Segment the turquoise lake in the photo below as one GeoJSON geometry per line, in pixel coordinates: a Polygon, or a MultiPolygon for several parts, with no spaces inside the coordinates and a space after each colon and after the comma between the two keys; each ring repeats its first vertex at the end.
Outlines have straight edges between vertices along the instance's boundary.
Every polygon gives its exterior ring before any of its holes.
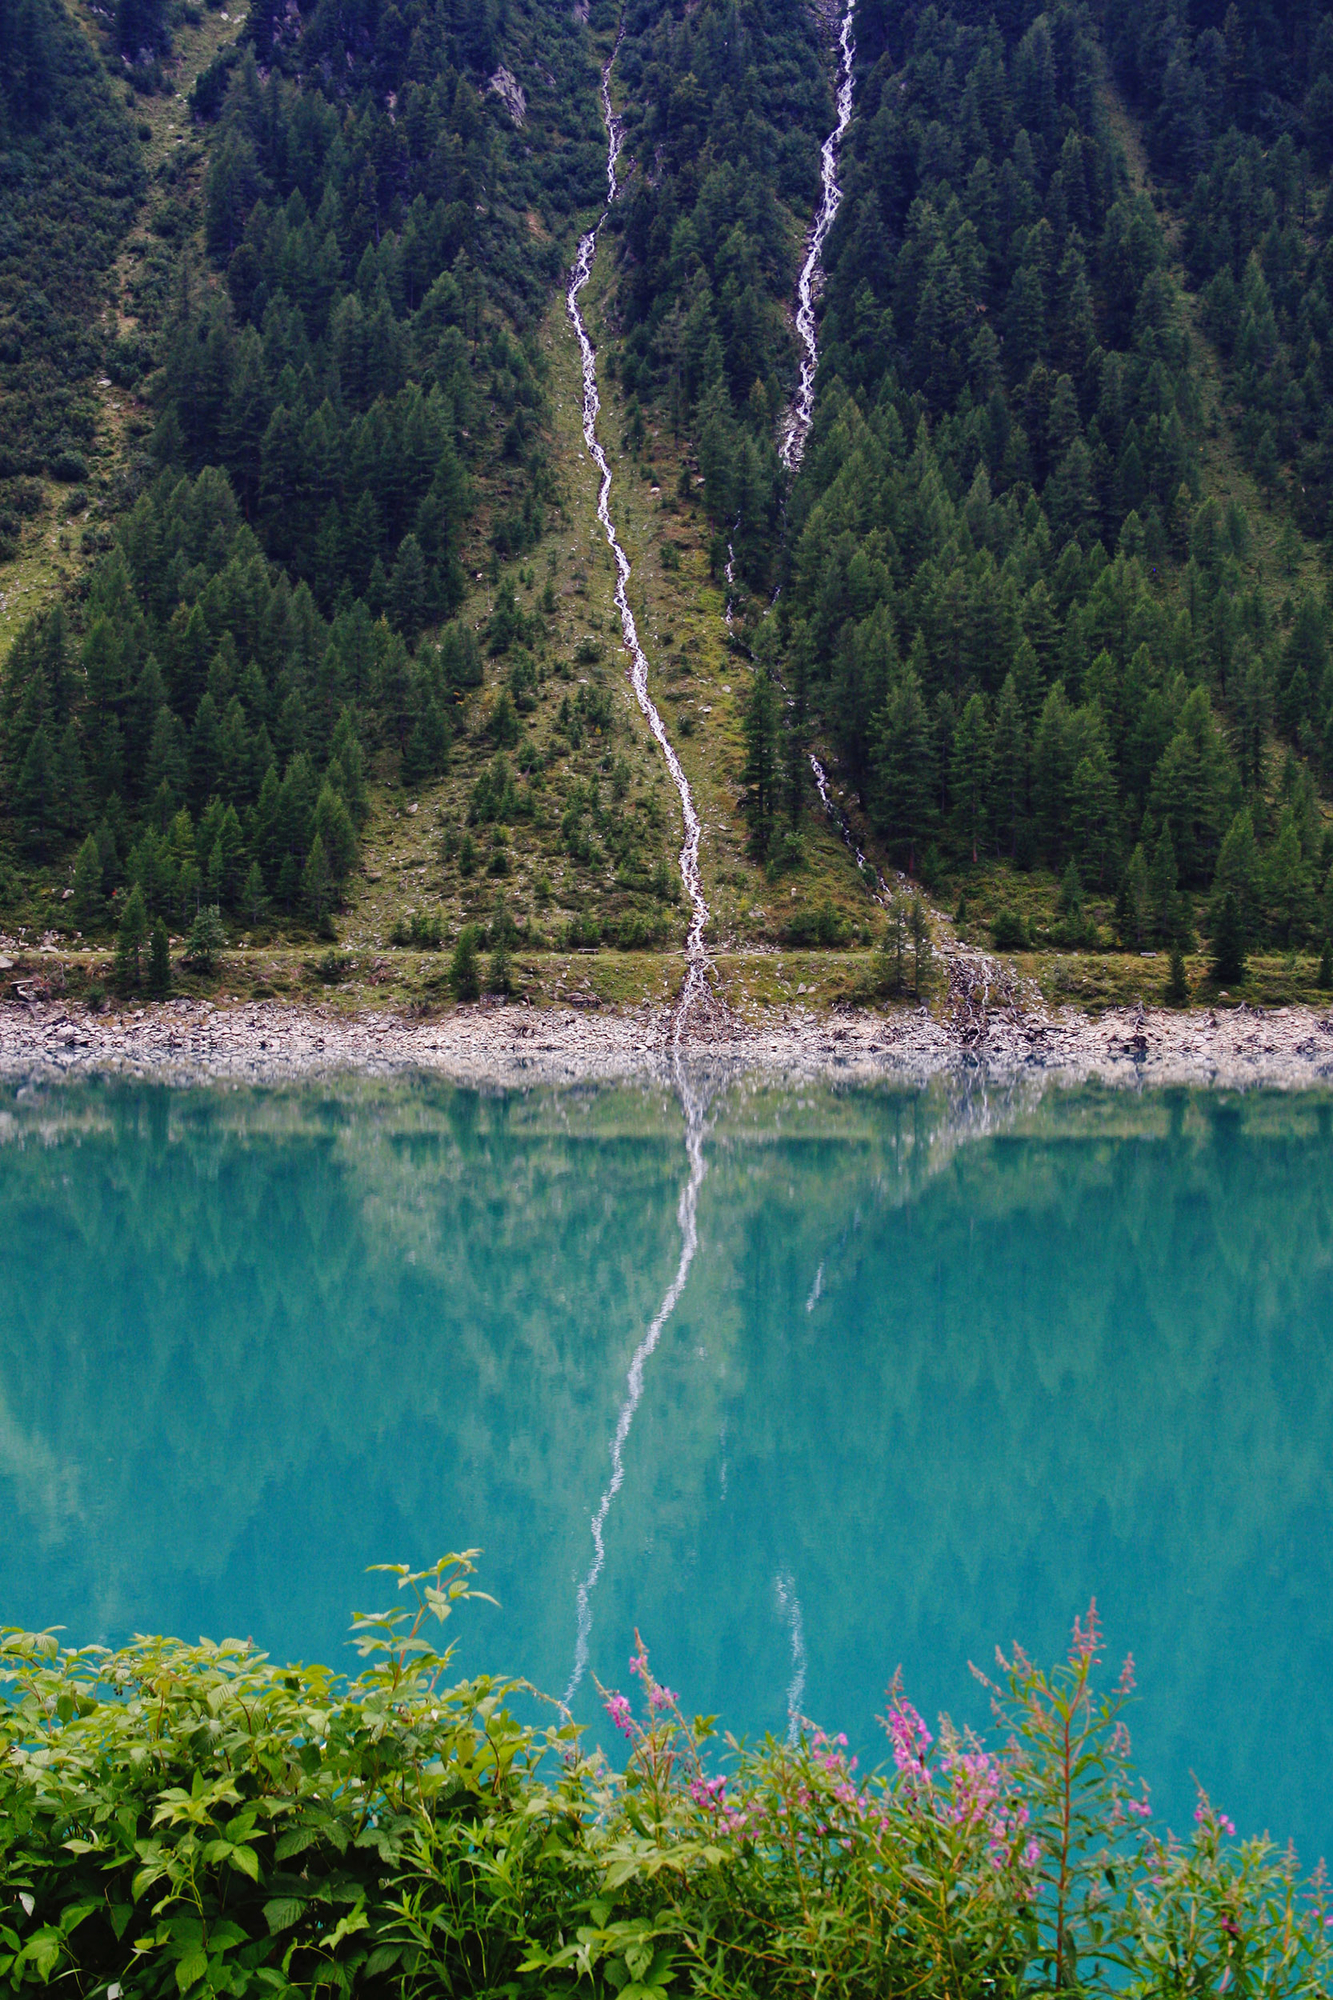
{"type": "Polygon", "coordinates": [[[711,1098],[694,1262],[652,1353],[641,1346],[680,1263],[685,1128],[679,1103],[657,1087],[479,1096],[432,1081],[364,1079],[273,1089],[178,1089],[111,1079],[2,1088],[0,1106],[0,1623],[64,1624],[71,1639],[117,1641],[138,1630],[247,1635],[276,1655],[346,1662],[346,1619],[384,1596],[364,1567],[476,1545],[497,1607],[469,1606],[457,1625],[460,1670],[508,1670],[559,1695],[575,1673],[579,1584],[586,1588],[588,1664],[574,1707],[599,1720],[593,1676],[624,1689],[636,1624],[682,1702],[741,1733],[784,1732],[790,1701],[879,1760],[876,1714],[896,1666],[920,1709],[986,1720],[968,1665],[1014,1640],[1049,1658],[1095,1593],[1114,1662],[1134,1652],[1141,1698],[1130,1720],[1160,1818],[1188,1824],[1195,1772],[1241,1829],[1294,1837],[1307,1864],[1332,1847],[1327,1773],[1333,1760],[1333,1099],[964,1087],[792,1092],[734,1082],[711,1098]],[[592,1582],[592,1517],[602,1508],[605,1560],[592,1582]],[[623,1482],[609,1495],[618,1424],[623,1482]],[[626,1401],[637,1348],[642,1395],[626,1401]]]}

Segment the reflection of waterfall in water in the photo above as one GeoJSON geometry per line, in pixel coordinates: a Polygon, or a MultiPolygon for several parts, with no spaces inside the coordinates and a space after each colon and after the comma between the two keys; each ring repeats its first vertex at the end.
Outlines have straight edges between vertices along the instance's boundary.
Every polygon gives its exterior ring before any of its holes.
{"type": "MultiPolygon", "coordinates": [[[[600,408],[595,350],[577,302],[590,277],[605,210],[596,226],[581,239],[567,290],[567,308],[580,345],[583,381],[583,433],[589,454],[601,475],[597,510],[618,574],[615,594],[636,699],[661,749],[681,802],[685,834],[678,865],[691,906],[685,981],[675,1015],[672,1037],[673,1071],[685,1114],[688,1173],[676,1208],[682,1247],[676,1272],[656,1314],[631,1359],[611,1447],[611,1476],[591,1521],[593,1560],[577,1591],[577,1635],[574,1666],[564,1700],[571,1701],[587,1668],[592,1619],[590,1600],[604,1566],[606,1518],[625,1477],[624,1451],[644,1387],[645,1369],[685,1285],[697,1246],[697,1201],[706,1168],[703,1153],[704,1121],[709,1092],[690,1078],[683,1053],[690,1011],[704,998],[710,961],[702,938],[708,914],[699,869],[700,822],[687,779],[647,685],[648,666],[627,595],[631,568],[610,515],[611,468],[595,431],[600,408]]],[[[624,129],[612,110],[609,85],[614,51],[602,75],[602,104],[608,139],[608,209],[617,192],[616,170],[624,129]]]]}
{"type": "Polygon", "coordinates": [[[781,1614],[788,1627],[790,1640],[791,1675],[786,1694],[786,1708],[788,1721],[787,1741],[794,1744],[798,1734],[807,1674],[807,1660],[801,1607],[791,1571],[782,1571],[775,1580],[776,1595],[781,1614]]]}
{"type": "Polygon", "coordinates": [[[799,466],[813,419],[815,378],[818,359],[814,301],[822,281],[822,248],[841,204],[842,190],[837,179],[838,152],[852,115],[854,43],[852,33],[855,0],[847,0],[839,37],[840,55],[836,94],[837,122],[821,148],[821,201],[798,282],[797,331],[804,350],[798,387],[779,441],[779,456],[790,471],[799,466]]]}
{"type": "Polygon", "coordinates": [[[643,1391],[646,1365],[656,1348],[663,1329],[684,1288],[697,1247],[697,1205],[700,1186],[706,1170],[703,1148],[705,1098],[688,1090],[683,1065],[678,1056],[676,1065],[687,1116],[686,1142],[689,1172],[678,1201],[677,1218],[681,1236],[681,1250],[676,1272],[650,1326],[633,1354],[627,1375],[626,1388],[611,1445],[611,1479],[602,1494],[590,1526],[595,1555],[577,1593],[577,1635],[573,1671],[563,1700],[570,1704],[587,1668],[592,1619],[590,1599],[605,1563],[604,1529],[610,1508],[624,1480],[624,1450],[643,1391]]]}

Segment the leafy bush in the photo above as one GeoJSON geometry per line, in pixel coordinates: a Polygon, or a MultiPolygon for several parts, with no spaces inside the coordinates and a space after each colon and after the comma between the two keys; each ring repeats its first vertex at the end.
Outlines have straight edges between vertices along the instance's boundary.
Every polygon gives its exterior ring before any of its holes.
{"type": "Polygon", "coordinates": [[[891,1767],[862,1777],[844,1742],[793,1717],[789,1739],[714,1759],[712,1718],[684,1719],[677,1696],[657,1681],[641,1641],[630,1664],[640,1686],[641,1716],[623,1694],[602,1690],[607,1716],[629,1745],[623,1772],[587,1750],[563,1712],[545,1729],[519,1726],[505,1704],[526,1685],[482,1676],[454,1683],[429,1630],[473,1594],[474,1550],[417,1573],[390,1567],[410,1605],[356,1617],[352,1637],[367,1666],[350,1685],[321,1667],[277,1668],[247,1644],[141,1639],[122,1651],[61,1650],[52,1634],[0,1632],[0,1976],[14,1992],[62,1981],[89,1995],[485,1994],[517,2000],[578,1992],[640,2000],[795,1996],[1250,1993],[1291,1998],[1327,1992],[1333,1958],[1323,1877],[1306,1885],[1267,1839],[1235,1842],[1233,1825],[1201,1792],[1189,1842],[1156,1832],[1145,1789],[1130,1770],[1123,1714],[1133,1690],[1131,1666],[1105,1687],[1095,1609],[1050,1673],[1015,1650],[992,1686],[1001,1751],[942,1721],[933,1736],[895,1679],[885,1705],[891,1767]]]}
{"type": "Polygon", "coordinates": [[[1025,950],[1029,948],[1029,939],[1026,925],[1021,913],[1006,909],[998,912],[992,924],[992,940],[995,949],[1004,951],[1025,950]]]}
{"type": "Polygon", "coordinates": [[[623,918],[616,927],[615,942],[624,951],[660,948],[668,940],[668,923],[663,914],[650,915],[641,911],[633,911],[623,918]]]}
{"type": "Polygon", "coordinates": [[[846,922],[826,897],[818,908],[806,907],[798,910],[782,928],[780,935],[783,943],[798,948],[820,947],[825,948],[841,948],[848,942],[848,928],[846,922]]]}
{"type": "Polygon", "coordinates": [[[425,950],[439,950],[442,942],[442,924],[440,918],[414,912],[408,917],[401,917],[396,921],[391,933],[391,942],[397,947],[412,947],[425,950]]]}
{"type": "Polygon", "coordinates": [[[348,975],[352,962],[348,955],[331,948],[323,954],[316,962],[313,969],[318,980],[325,985],[337,985],[348,975]]]}
{"type": "Polygon", "coordinates": [[[601,930],[596,918],[577,913],[565,926],[562,940],[565,950],[596,948],[601,944],[601,930]]]}

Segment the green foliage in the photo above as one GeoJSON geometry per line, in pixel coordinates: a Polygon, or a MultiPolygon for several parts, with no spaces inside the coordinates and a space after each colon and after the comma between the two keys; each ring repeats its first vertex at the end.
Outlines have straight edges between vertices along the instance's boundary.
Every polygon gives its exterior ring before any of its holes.
{"type": "Polygon", "coordinates": [[[637,1643],[642,1721],[624,1695],[603,1691],[607,1715],[629,1743],[623,1772],[583,1752],[573,1726],[520,1727],[505,1705],[521,1686],[481,1676],[456,1682],[431,1629],[473,1595],[474,1550],[416,1572],[389,1567],[409,1605],[358,1616],[351,1631],[366,1667],[348,1684],[320,1667],[276,1667],[245,1644],[142,1639],[120,1651],[61,1651],[53,1635],[5,1630],[0,1718],[0,1878],[6,1891],[0,1972],[17,1992],[69,1978],[84,1990],[168,1993],[440,1992],[526,1996],[609,1990],[639,2000],[887,1993],[1255,1991],[1290,2000],[1326,1989],[1329,1965],[1323,1880],[1307,1887],[1267,1840],[1234,1843],[1232,1825],[1202,1794],[1190,1843],[1159,1838],[1130,1766],[1123,1720],[1133,1674],[1103,1687],[1095,1607],[1060,1665],[1047,1673],[1016,1651],[991,1685],[1004,1748],[995,1752],[941,1720],[938,1743],[895,1680],[885,1716],[893,1769],[861,1779],[837,1740],[807,1725],[712,1767],[713,1718],[687,1719],[637,1643]]]}
{"type": "Polygon", "coordinates": [[[168,998],[171,991],[171,969],[168,932],[163,919],[159,916],[153,924],[150,937],[149,990],[151,997],[160,1000],[168,998]]]}
{"type": "Polygon", "coordinates": [[[195,915],[187,938],[183,955],[185,964],[195,971],[210,975],[216,968],[219,957],[226,944],[226,934],[219,910],[215,905],[202,905],[195,915]]]}
{"type": "Polygon", "coordinates": [[[1191,997],[1181,945],[1178,940],[1171,947],[1169,977],[1164,996],[1168,1005],[1177,1006],[1187,1006],[1191,997]]]}
{"type": "Polygon", "coordinates": [[[14,552],[23,498],[15,476],[50,469],[57,478],[82,477],[70,469],[94,432],[94,415],[85,384],[100,364],[102,345],[96,322],[106,298],[107,274],[143,187],[143,173],[133,127],[88,39],[60,0],[8,0],[0,10],[0,157],[4,160],[0,234],[0,564],[14,552]]]}
{"type": "Polygon", "coordinates": [[[461,1002],[475,1001],[480,995],[480,975],[478,965],[478,932],[474,925],[465,925],[460,931],[451,960],[449,978],[455,998],[461,1002]]]}
{"type": "Polygon", "coordinates": [[[434,951],[440,950],[442,940],[442,927],[440,917],[414,912],[408,916],[397,921],[391,934],[391,941],[395,946],[434,951]]]}
{"type": "Polygon", "coordinates": [[[1235,891],[1228,887],[1221,897],[1214,928],[1212,969],[1214,978],[1219,985],[1230,986],[1240,983],[1244,979],[1248,946],[1248,937],[1242,905],[1235,891]]]}
{"type": "Polygon", "coordinates": [[[1010,909],[1003,909],[997,913],[992,926],[992,941],[995,949],[1005,951],[1027,950],[1030,943],[1026,925],[1021,913],[1010,909]]]}
{"type": "Polygon", "coordinates": [[[142,888],[136,883],[131,891],[118,925],[116,949],[116,978],[122,986],[136,986],[140,978],[142,949],[148,932],[148,914],[142,888]]]}

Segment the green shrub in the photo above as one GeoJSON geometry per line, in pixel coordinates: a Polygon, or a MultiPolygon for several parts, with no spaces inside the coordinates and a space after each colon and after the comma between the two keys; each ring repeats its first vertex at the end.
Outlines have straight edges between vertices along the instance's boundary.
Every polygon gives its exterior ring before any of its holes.
{"type": "Polygon", "coordinates": [[[331,948],[320,956],[313,969],[318,980],[325,985],[334,985],[340,983],[347,975],[351,967],[351,960],[348,955],[331,948]]]}
{"type": "Polygon", "coordinates": [[[797,911],[782,928],[780,934],[783,943],[798,948],[840,948],[846,945],[848,938],[848,926],[827,896],[818,908],[805,907],[797,911]]]}
{"type": "Polygon", "coordinates": [[[602,1689],[605,1712],[628,1746],[623,1771],[585,1749],[559,1710],[546,1730],[518,1724],[505,1705],[525,1684],[454,1676],[429,1633],[473,1594],[474,1550],[415,1574],[391,1567],[408,1605],[356,1617],[351,1634],[366,1666],[350,1685],[321,1666],[276,1667],[247,1643],[140,1639],[121,1651],[62,1651],[53,1635],[0,1630],[0,1982],[18,1994],[44,1986],[94,1996],[266,1995],[475,1996],[730,2000],[862,2000],[889,1995],[978,1996],[1250,1993],[1289,2000],[1326,1994],[1333,1967],[1328,1892],[1265,1839],[1235,1842],[1233,1825],[1201,1791],[1189,1842],[1156,1833],[1123,1727],[1133,1673],[1104,1684],[1095,1609],[1050,1673],[1016,1651],[992,1683],[998,1750],[940,1721],[937,1741],[895,1680],[887,1700],[888,1768],[863,1777],[838,1738],[794,1719],[787,1741],[729,1747],[719,1768],[711,1717],[687,1720],[637,1644],[639,1703],[602,1689]]]}
{"type": "Polygon", "coordinates": [[[439,916],[429,916],[414,912],[408,918],[400,917],[395,923],[391,933],[391,944],[400,947],[412,947],[424,950],[439,950],[442,942],[442,924],[439,916]]]}
{"type": "Polygon", "coordinates": [[[992,940],[994,949],[1004,951],[1025,950],[1029,948],[1029,937],[1025,922],[1021,914],[1012,910],[1006,909],[998,912],[992,923],[992,940]]]}

